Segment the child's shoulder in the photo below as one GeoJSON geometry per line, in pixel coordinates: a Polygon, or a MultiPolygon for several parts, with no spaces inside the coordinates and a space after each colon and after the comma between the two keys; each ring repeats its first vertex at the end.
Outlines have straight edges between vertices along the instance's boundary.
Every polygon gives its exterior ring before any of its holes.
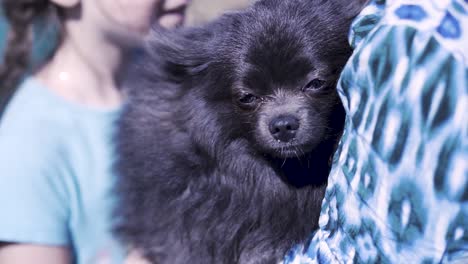
{"type": "Polygon", "coordinates": [[[54,102],[44,87],[37,81],[29,77],[18,87],[17,91],[8,104],[0,122],[0,145],[5,145],[5,141],[19,146],[25,144],[29,144],[29,150],[36,145],[48,146],[52,146],[54,141],[60,141],[64,132],[71,129],[69,120],[66,113],[54,102]]]}
{"type": "Polygon", "coordinates": [[[76,119],[71,113],[69,107],[40,82],[33,78],[27,78],[19,86],[7,106],[0,122],[0,174],[1,178],[7,177],[31,179],[30,177],[41,178],[45,175],[49,176],[56,175],[56,171],[60,171],[64,165],[69,163],[72,158],[67,153],[71,144],[82,131],[76,127],[76,119]]]}
{"type": "Polygon", "coordinates": [[[0,220],[0,241],[5,241],[21,243],[36,243],[52,245],[68,245],[68,237],[66,229],[67,212],[67,190],[63,174],[68,158],[64,153],[63,148],[66,141],[64,130],[69,129],[67,125],[56,112],[56,107],[46,100],[36,88],[34,83],[26,80],[17,90],[7,107],[0,123],[0,207],[5,213],[0,220]]]}
{"type": "Polygon", "coordinates": [[[18,88],[7,106],[0,122],[0,175],[8,170],[11,175],[18,174],[30,175],[32,171],[47,170],[47,175],[53,175],[57,173],[48,173],[52,170],[60,170],[63,165],[73,163],[76,154],[91,150],[97,152],[110,149],[110,144],[99,143],[111,137],[113,131],[115,120],[118,116],[119,111],[109,112],[101,112],[74,104],[55,94],[35,78],[27,78],[18,88]]]}

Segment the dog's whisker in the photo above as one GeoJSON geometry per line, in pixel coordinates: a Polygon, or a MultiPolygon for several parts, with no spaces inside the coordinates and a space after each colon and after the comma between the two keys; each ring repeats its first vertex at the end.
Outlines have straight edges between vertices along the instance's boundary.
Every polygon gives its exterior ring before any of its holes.
{"type": "Polygon", "coordinates": [[[287,159],[288,158],[284,158],[284,160],[281,166],[282,169],[286,163],[287,159]]]}

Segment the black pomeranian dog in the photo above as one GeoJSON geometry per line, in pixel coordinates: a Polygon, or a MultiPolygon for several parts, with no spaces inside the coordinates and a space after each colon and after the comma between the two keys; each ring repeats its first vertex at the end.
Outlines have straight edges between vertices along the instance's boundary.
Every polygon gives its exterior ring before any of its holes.
{"type": "Polygon", "coordinates": [[[303,242],[316,229],[322,201],[330,168],[329,161],[343,128],[344,114],[336,89],[336,84],[341,70],[351,53],[347,40],[347,34],[352,20],[361,9],[364,0],[263,0],[244,11],[227,14],[205,26],[168,32],[154,31],[142,55],[131,69],[127,82],[129,102],[119,123],[117,168],[119,175],[117,186],[121,201],[116,213],[117,218],[116,233],[129,246],[139,249],[148,260],[157,263],[276,263],[296,244],[303,242]]]}

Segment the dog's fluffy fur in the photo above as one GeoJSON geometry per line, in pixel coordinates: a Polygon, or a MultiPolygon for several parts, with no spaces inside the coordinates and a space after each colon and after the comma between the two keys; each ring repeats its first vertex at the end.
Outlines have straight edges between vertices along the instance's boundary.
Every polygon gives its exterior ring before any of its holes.
{"type": "Polygon", "coordinates": [[[359,11],[363,1],[335,0],[265,0],[242,12],[226,14],[216,21],[203,27],[178,30],[174,33],[154,30],[145,51],[131,71],[128,81],[129,103],[119,124],[117,169],[119,173],[118,190],[121,204],[117,210],[118,223],[115,230],[125,243],[142,251],[145,257],[156,263],[275,263],[293,246],[305,240],[316,227],[329,169],[329,160],[343,126],[344,114],[335,87],[339,73],[351,52],[347,42],[347,35],[351,20],[359,11]],[[279,124],[287,124],[286,133],[292,133],[290,137],[276,137],[275,127],[279,124]],[[284,121],[285,116],[294,121],[297,127],[291,128],[289,121],[284,121]]]}

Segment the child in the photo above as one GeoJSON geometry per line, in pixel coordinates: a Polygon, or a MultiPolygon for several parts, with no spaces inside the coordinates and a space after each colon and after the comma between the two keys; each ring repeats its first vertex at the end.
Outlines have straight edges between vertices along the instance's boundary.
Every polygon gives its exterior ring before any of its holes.
{"type": "Polygon", "coordinates": [[[152,18],[156,17],[162,26],[172,26],[182,23],[185,0],[2,0],[4,12],[11,26],[4,62],[0,71],[0,96],[7,98],[14,93],[6,108],[0,124],[0,263],[122,263],[124,253],[111,235],[111,215],[114,199],[112,195],[113,179],[112,163],[114,159],[112,144],[113,124],[119,114],[123,100],[116,79],[121,62],[133,47],[140,42],[149,29],[152,18]],[[31,44],[31,26],[38,19],[47,19],[58,23],[60,30],[60,41],[51,58],[24,81],[20,81],[28,67],[31,44]]]}

